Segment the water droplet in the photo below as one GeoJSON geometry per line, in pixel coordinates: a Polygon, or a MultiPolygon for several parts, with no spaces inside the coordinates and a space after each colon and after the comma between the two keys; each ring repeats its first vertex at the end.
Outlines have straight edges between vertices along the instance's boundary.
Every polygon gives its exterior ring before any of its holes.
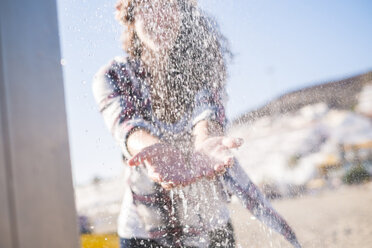
{"type": "Polygon", "coordinates": [[[216,200],[217,201],[219,199],[216,191],[216,184],[213,183],[212,186],[213,197],[215,201],[216,200]]]}
{"type": "Polygon", "coordinates": [[[186,215],[187,217],[187,199],[185,197],[184,192],[181,188],[178,193],[179,193],[179,196],[182,202],[183,209],[185,217],[186,215]]]}
{"type": "Polygon", "coordinates": [[[60,64],[63,66],[65,66],[67,63],[66,59],[61,58],[63,59],[60,60],[60,64]]]}
{"type": "Polygon", "coordinates": [[[173,216],[175,212],[174,206],[175,202],[174,201],[174,193],[175,189],[171,189],[169,193],[170,193],[171,207],[171,215],[173,216]]]}

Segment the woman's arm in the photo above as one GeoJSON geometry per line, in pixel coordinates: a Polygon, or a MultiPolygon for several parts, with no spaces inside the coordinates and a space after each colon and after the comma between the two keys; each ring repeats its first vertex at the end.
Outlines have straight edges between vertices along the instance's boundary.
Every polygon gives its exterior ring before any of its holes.
{"type": "Polygon", "coordinates": [[[136,129],[130,133],[127,139],[127,147],[130,155],[133,156],[137,154],[145,148],[151,146],[155,144],[160,143],[160,139],[157,137],[151,134],[147,131],[143,129],[136,129]]]}
{"type": "Polygon", "coordinates": [[[136,90],[137,86],[135,81],[131,80],[133,72],[133,68],[125,61],[118,61],[114,60],[106,66],[102,67],[94,77],[93,86],[93,90],[94,96],[105,122],[115,139],[119,144],[125,157],[129,159],[128,164],[133,166],[145,163],[149,173],[149,177],[163,185],[166,180],[168,184],[172,183],[176,186],[186,182],[182,178],[174,177],[167,171],[179,171],[172,168],[175,165],[185,165],[180,152],[169,145],[161,142],[161,134],[155,125],[143,117],[142,113],[149,111],[148,106],[138,101],[141,97],[136,90]]]}
{"type": "Polygon", "coordinates": [[[135,89],[138,88],[131,79],[133,70],[125,60],[122,61],[114,60],[107,65],[102,67],[95,75],[93,81],[93,94],[106,125],[117,142],[120,146],[125,158],[129,159],[141,149],[158,141],[160,133],[157,127],[143,117],[142,113],[147,110],[147,106],[138,101],[140,97],[135,89]],[[130,142],[131,150],[128,149],[128,142],[130,142]],[[139,142],[132,142],[137,140],[139,142]]]}
{"type": "MultiPolygon", "coordinates": [[[[238,163],[236,159],[232,159],[233,163],[232,167],[227,169],[223,176],[223,181],[227,187],[228,190],[239,198],[244,206],[255,216],[264,223],[284,236],[293,246],[297,248],[302,247],[298,241],[294,232],[288,224],[264,197],[255,184],[250,179],[238,163]]],[[[207,145],[204,145],[211,139],[216,139],[216,137],[222,138],[220,143],[214,144],[213,147],[209,147],[209,156],[221,156],[222,152],[226,158],[232,155],[228,148],[239,147],[239,139],[224,138],[217,135],[223,135],[223,130],[219,123],[212,121],[204,120],[199,122],[195,125],[193,131],[196,152],[207,145]],[[212,149],[219,146],[225,148],[225,150],[218,151],[217,155],[210,153],[212,149]]]]}
{"type": "Polygon", "coordinates": [[[206,139],[213,136],[223,136],[223,129],[220,124],[216,122],[207,120],[203,120],[196,123],[196,124],[193,129],[194,143],[196,145],[201,143],[206,139]]]}
{"type": "MultiPolygon", "coordinates": [[[[233,162],[233,156],[231,152],[231,148],[237,148],[242,144],[242,140],[233,138],[224,137],[224,130],[226,123],[225,110],[224,105],[227,99],[224,87],[218,88],[202,88],[195,96],[194,103],[193,120],[194,153],[203,157],[208,163],[212,163],[217,174],[223,173],[227,167],[231,166],[233,162]]],[[[199,157],[197,156],[193,156],[192,158],[199,157]]]]}
{"type": "Polygon", "coordinates": [[[244,141],[242,139],[232,138],[223,136],[223,130],[219,123],[213,121],[207,120],[202,120],[195,125],[193,129],[194,145],[194,153],[191,160],[193,167],[198,167],[202,164],[205,164],[210,167],[214,169],[217,174],[224,173],[227,168],[233,165],[233,155],[231,149],[240,147],[244,141]]]}

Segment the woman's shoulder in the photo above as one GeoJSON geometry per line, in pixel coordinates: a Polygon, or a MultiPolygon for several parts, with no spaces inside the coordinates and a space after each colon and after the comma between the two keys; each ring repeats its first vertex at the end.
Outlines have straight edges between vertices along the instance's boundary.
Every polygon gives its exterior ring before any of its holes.
{"type": "Polygon", "coordinates": [[[93,81],[92,87],[94,92],[99,92],[113,90],[116,92],[132,92],[136,89],[140,88],[141,82],[144,81],[146,76],[140,66],[140,62],[137,61],[128,57],[115,57],[106,64],[101,67],[94,76],[93,81]]]}
{"type": "Polygon", "coordinates": [[[94,74],[92,82],[92,88],[94,95],[109,94],[112,90],[116,91],[122,88],[122,83],[129,80],[124,79],[129,77],[125,74],[128,74],[126,70],[128,61],[127,57],[115,57],[107,63],[100,67],[98,71],[94,74]]]}
{"type": "Polygon", "coordinates": [[[128,57],[118,56],[110,60],[109,61],[109,62],[100,67],[98,71],[96,73],[94,77],[95,79],[99,78],[100,79],[111,76],[118,75],[124,71],[125,71],[128,66],[128,57]]]}
{"type": "Polygon", "coordinates": [[[128,80],[134,77],[138,79],[142,77],[145,77],[144,72],[145,70],[142,69],[140,61],[131,58],[127,56],[117,56],[112,59],[107,63],[100,68],[95,75],[95,78],[99,78],[101,79],[105,78],[111,80],[121,80],[125,79],[128,80]]]}

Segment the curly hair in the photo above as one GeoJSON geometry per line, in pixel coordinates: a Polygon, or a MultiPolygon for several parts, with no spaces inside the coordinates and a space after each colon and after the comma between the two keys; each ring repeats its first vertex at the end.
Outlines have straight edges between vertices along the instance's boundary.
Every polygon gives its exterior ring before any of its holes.
{"type": "Polygon", "coordinates": [[[122,33],[122,43],[124,51],[134,58],[141,58],[141,52],[142,44],[135,31],[134,21],[135,9],[135,4],[139,0],[119,0],[116,5],[117,12],[115,17],[120,24],[125,27],[126,30],[122,33]]]}
{"type": "MultiPolygon", "coordinates": [[[[156,87],[152,87],[153,104],[159,115],[160,119],[170,122],[175,122],[193,102],[194,97],[197,91],[203,88],[214,90],[219,89],[224,86],[226,79],[226,61],[231,55],[227,41],[219,31],[215,21],[202,13],[193,0],[177,0],[178,5],[182,15],[181,25],[178,35],[169,55],[168,61],[165,66],[153,71],[151,76],[152,80],[156,80],[156,87]]],[[[137,3],[142,0],[120,0],[117,6],[118,13],[116,19],[127,29],[123,34],[123,48],[132,59],[141,59],[142,53],[144,48],[143,44],[136,33],[134,25],[135,22],[137,3]]]]}

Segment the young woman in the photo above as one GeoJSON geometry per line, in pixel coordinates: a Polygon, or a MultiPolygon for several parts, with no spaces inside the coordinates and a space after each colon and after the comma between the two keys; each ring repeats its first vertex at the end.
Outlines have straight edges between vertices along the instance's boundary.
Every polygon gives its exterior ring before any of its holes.
{"type": "Polygon", "coordinates": [[[266,223],[280,232],[295,246],[299,245],[293,232],[281,217],[271,208],[234,159],[231,150],[242,145],[242,140],[223,136],[226,120],[224,112],[226,69],[226,57],[229,53],[223,37],[218,31],[213,21],[206,17],[197,7],[195,1],[187,0],[120,0],[117,5],[116,17],[125,28],[123,35],[123,48],[128,56],[116,58],[98,72],[94,79],[93,88],[95,97],[106,123],[122,149],[126,164],[126,190],[118,223],[118,233],[121,238],[121,247],[235,247],[233,232],[226,204],[231,194],[236,194],[247,208],[266,223]]]}

